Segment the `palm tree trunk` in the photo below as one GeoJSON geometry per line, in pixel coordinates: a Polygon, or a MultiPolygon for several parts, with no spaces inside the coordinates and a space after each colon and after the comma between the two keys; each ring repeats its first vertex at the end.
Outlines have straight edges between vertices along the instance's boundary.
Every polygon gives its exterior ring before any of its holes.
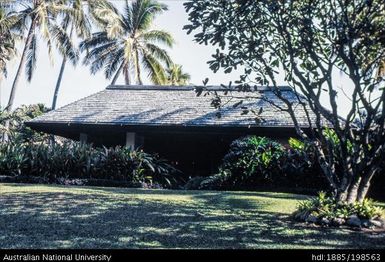
{"type": "Polygon", "coordinates": [[[57,81],[54,93],[53,98],[51,109],[54,110],[56,109],[57,100],[61,84],[62,79],[64,72],[67,60],[66,56],[65,58],[64,56],[62,63],[59,75],[57,81]]]}
{"type": "Polygon", "coordinates": [[[117,71],[111,83],[111,85],[115,85],[117,80],[119,77],[124,66],[124,62],[123,62],[117,71]]]}
{"type": "MultiPolygon", "coordinates": [[[[64,55],[61,67],[57,81],[53,97],[52,105],[51,109],[54,110],[56,109],[57,100],[61,84],[63,76],[67,61],[67,57],[65,56],[64,55]]],[[[73,26],[72,24],[69,37],[72,38],[74,28],[74,24],[73,26]]]]}
{"type": "Polygon", "coordinates": [[[135,60],[136,74],[137,82],[139,85],[143,85],[143,83],[141,77],[141,73],[139,59],[139,54],[137,50],[136,51],[135,60]]]}
{"type": "MultiPolygon", "coordinates": [[[[60,71],[56,85],[54,93],[53,98],[51,109],[54,110],[56,109],[57,100],[61,84],[62,79],[64,72],[67,60],[67,57],[65,56],[64,55],[60,71]]],[[[55,144],[55,136],[50,134],[49,141],[52,145],[55,144]]]]}
{"type": "Polygon", "coordinates": [[[2,88],[1,87],[3,79],[3,76],[0,72],[0,112],[2,110],[1,101],[2,95],[1,94],[2,88]]]}
{"type": "Polygon", "coordinates": [[[139,66],[137,66],[137,77],[138,83],[139,85],[143,85],[143,83],[141,77],[141,71],[139,66]]]}
{"type": "Polygon", "coordinates": [[[128,85],[132,84],[131,83],[129,73],[129,68],[127,64],[124,69],[125,84],[128,85]]]}
{"type": "Polygon", "coordinates": [[[4,109],[9,113],[12,109],[17,89],[23,67],[25,63],[25,61],[27,57],[27,50],[32,41],[37,21],[33,17],[30,27],[26,41],[22,55],[20,61],[18,68],[12,87],[8,103],[6,108],[4,109]]]}
{"type": "MultiPolygon", "coordinates": [[[[27,37],[26,41],[20,61],[14,81],[12,85],[12,87],[8,103],[6,107],[5,106],[5,111],[8,113],[12,111],[12,109],[18,85],[21,75],[21,73],[27,57],[27,50],[31,43],[33,38],[34,32],[37,22],[38,21],[34,18],[33,17],[27,37]]],[[[5,130],[3,136],[3,142],[7,142],[9,140],[8,133],[10,124],[9,120],[5,120],[5,130]]]]}

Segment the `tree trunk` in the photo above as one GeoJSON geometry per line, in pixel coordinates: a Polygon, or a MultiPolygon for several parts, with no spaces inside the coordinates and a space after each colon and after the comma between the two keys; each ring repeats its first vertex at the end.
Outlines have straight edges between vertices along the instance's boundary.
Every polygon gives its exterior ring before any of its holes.
{"type": "Polygon", "coordinates": [[[136,58],[135,56],[136,62],[135,60],[136,66],[136,72],[137,84],[139,85],[143,85],[143,83],[141,77],[141,72],[139,60],[139,54],[137,50],[136,52],[136,58]]]}
{"type": "MultiPolygon", "coordinates": [[[[61,67],[57,81],[54,93],[52,105],[51,109],[54,110],[56,109],[57,100],[60,88],[66,65],[67,61],[67,57],[64,55],[61,67]]],[[[72,25],[71,28],[69,37],[72,38],[73,35],[74,25],[72,25]]],[[[66,32],[67,30],[67,28],[68,24],[66,27],[66,32]]]]}
{"type": "MultiPolygon", "coordinates": [[[[1,103],[1,90],[2,92],[1,86],[3,78],[3,76],[1,72],[0,73],[0,110],[2,110],[1,103]]],[[[6,136],[6,132],[4,131],[1,135],[1,140],[0,140],[1,142],[5,142],[6,140],[4,139],[9,139],[6,136]]],[[[8,122],[5,122],[5,128],[7,123],[8,122]]],[[[4,113],[3,111],[2,113],[4,113]]]]}
{"type": "Polygon", "coordinates": [[[370,185],[370,180],[362,180],[366,182],[361,183],[360,187],[358,191],[357,197],[357,201],[362,203],[364,199],[365,199],[369,189],[370,185]]]}
{"type": "Polygon", "coordinates": [[[340,202],[346,202],[347,200],[347,195],[348,195],[345,189],[345,191],[340,190],[342,191],[338,191],[337,196],[337,201],[340,202]]]}
{"type": "Polygon", "coordinates": [[[130,80],[129,71],[129,67],[126,65],[124,69],[125,84],[128,85],[130,85],[130,80]]]}
{"type": "Polygon", "coordinates": [[[67,60],[66,56],[65,58],[64,56],[62,63],[59,75],[57,81],[54,93],[53,98],[51,109],[54,110],[56,109],[57,101],[58,96],[61,84],[62,79],[64,72],[67,60]]]}
{"type": "Polygon", "coordinates": [[[1,94],[2,90],[1,85],[2,85],[3,77],[2,73],[0,72],[0,110],[2,110],[2,106],[1,105],[2,105],[1,101],[2,95],[1,94]]]}
{"type": "Polygon", "coordinates": [[[138,85],[143,85],[143,83],[141,77],[141,71],[138,65],[137,69],[137,73],[138,85]]]}
{"type": "Polygon", "coordinates": [[[349,203],[355,203],[353,202],[357,201],[358,190],[360,185],[361,179],[361,177],[356,177],[352,182],[348,190],[348,194],[347,201],[349,203]]]}
{"type": "Polygon", "coordinates": [[[357,196],[357,201],[359,202],[361,202],[365,199],[369,189],[371,180],[375,174],[379,171],[379,168],[373,168],[369,173],[368,175],[362,178],[359,186],[357,196]]]}
{"type": "Polygon", "coordinates": [[[352,174],[349,172],[344,172],[342,177],[340,179],[338,190],[337,198],[338,202],[347,202],[349,197],[349,189],[351,181],[350,177],[351,177],[352,174]]]}
{"type": "Polygon", "coordinates": [[[111,85],[115,85],[117,80],[119,77],[124,66],[124,64],[123,62],[117,71],[111,83],[111,85]]]}
{"type": "Polygon", "coordinates": [[[17,89],[23,67],[25,63],[25,61],[27,57],[27,50],[31,43],[33,38],[35,28],[37,23],[36,19],[32,19],[31,25],[28,34],[24,48],[20,61],[18,68],[12,87],[8,103],[6,108],[4,109],[9,113],[12,109],[17,89]]]}

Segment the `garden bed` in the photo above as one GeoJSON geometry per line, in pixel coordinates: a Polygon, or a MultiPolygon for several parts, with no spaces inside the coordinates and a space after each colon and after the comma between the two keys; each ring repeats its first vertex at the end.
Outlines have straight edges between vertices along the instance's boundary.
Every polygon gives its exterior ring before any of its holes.
{"type": "Polygon", "coordinates": [[[94,178],[86,179],[78,179],[58,178],[51,180],[43,177],[25,176],[0,176],[0,183],[14,183],[37,184],[49,184],[54,185],[52,184],[71,186],[91,186],[114,187],[139,188],[147,188],[158,189],[163,188],[158,184],[151,184],[143,182],[138,182],[136,183],[128,181],[121,180],[103,179],[92,179],[94,178]]]}

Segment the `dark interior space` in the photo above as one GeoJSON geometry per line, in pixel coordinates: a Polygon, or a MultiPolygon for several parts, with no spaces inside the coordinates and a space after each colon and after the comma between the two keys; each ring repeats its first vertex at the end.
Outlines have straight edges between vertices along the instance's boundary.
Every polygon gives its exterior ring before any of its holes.
{"type": "Polygon", "coordinates": [[[292,128],[243,128],[213,127],[209,128],[173,127],[141,126],[131,127],[115,125],[91,124],[90,125],[74,124],[41,125],[35,126],[31,125],[36,130],[54,134],[79,141],[80,133],[87,134],[87,143],[91,143],[95,146],[104,146],[108,147],[120,145],[124,146],[126,142],[126,133],[131,132],[136,133],[136,145],[148,153],[156,153],[162,158],[167,160],[184,173],[186,177],[199,176],[208,176],[216,173],[221,162],[224,156],[228,151],[230,143],[238,138],[248,135],[256,135],[269,137],[283,144],[287,144],[288,138],[297,136],[292,128]]]}
{"type": "Polygon", "coordinates": [[[213,174],[217,171],[223,157],[228,151],[230,143],[239,136],[235,135],[213,134],[149,134],[145,136],[143,148],[146,152],[159,154],[163,158],[169,160],[175,167],[184,172],[186,176],[208,176],[213,174]]]}
{"type": "Polygon", "coordinates": [[[111,132],[103,134],[92,134],[92,131],[90,135],[90,133],[86,134],[88,135],[87,139],[87,143],[91,143],[93,145],[97,147],[102,147],[104,146],[108,148],[109,147],[114,147],[118,145],[125,145],[126,134],[121,132],[115,132],[111,133],[111,132]]]}

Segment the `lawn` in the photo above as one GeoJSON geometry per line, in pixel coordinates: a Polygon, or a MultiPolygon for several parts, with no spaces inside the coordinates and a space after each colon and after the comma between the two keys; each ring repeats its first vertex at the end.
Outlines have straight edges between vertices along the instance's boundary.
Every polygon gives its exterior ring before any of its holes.
{"type": "Polygon", "coordinates": [[[74,187],[14,184],[0,184],[0,248],[383,248],[385,244],[385,234],[366,233],[347,230],[338,230],[305,226],[291,221],[289,215],[295,209],[298,200],[306,198],[305,196],[281,193],[245,192],[174,191],[91,187],[74,187]]]}

